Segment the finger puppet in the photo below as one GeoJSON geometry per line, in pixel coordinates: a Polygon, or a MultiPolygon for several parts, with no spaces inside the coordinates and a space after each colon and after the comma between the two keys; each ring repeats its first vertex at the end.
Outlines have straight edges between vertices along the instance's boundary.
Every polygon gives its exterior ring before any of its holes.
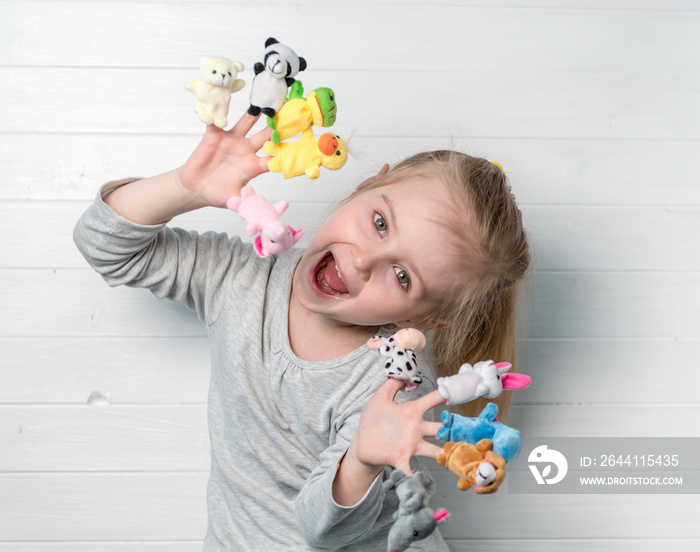
{"type": "Polygon", "coordinates": [[[335,123],[337,112],[337,107],[333,90],[326,87],[317,88],[309,93],[307,97],[303,98],[303,85],[298,79],[291,86],[288,98],[277,112],[274,117],[268,117],[267,124],[273,129],[271,141],[276,145],[288,138],[307,131],[313,125],[320,127],[330,127],[335,123]]]}
{"type": "Polygon", "coordinates": [[[287,89],[294,81],[294,76],[306,68],[306,62],[304,58],[299,56],[289,47],[280,43],[275,38],[269,37],[265,43],[264,58],[263,62],[257,62],[254,66],[255,77],[252,83],[248,111],[250,115],[256,116],[262,113],[273,118],[277,110],[281,107],[287,96],[287,89]]]}
{"type": "Polygon", "coordinates": [[[458,490],[467,490],[475,485],[474,492],[478,494],[488,494],[496,492],[506,475],[506,461],[501,457],[492,451],[493,443],[488,439],[483,439],[475,444],[463,442],[449,442],[445,444],[443,453],[437,458],[437,462],[460,477],[457,486],[458,490]]]}
{"type": "Polygon", "coordinates": [[[446,399],[448,405],[466,403],[482,396],[491,399],[498,397],[504,389],[522,389],[531,384],[531,378],[523,374],[514,373],[510,374],[505,373],[511,368],[511,364],[506,362],[496,363],[490,360],[478,362],[473,365],[466,363],[460,367],[458,374],[448,377],[437,378],[437,383],[440,394],[446,399]]]}
{"type": "Polygon", "coordinates": [[[394,489],[399,499],[399,509],[393,515],[394,523],[389,531],[388,540],[388,551],[393,552],[402,552],[408,549],[414,541],[424,539],[431,535],[439,523],[444,521],[449,517],[449,513],[443,509],[434,512],[428,505],[429,496],[434,492],[435,483],[420,472],[409,476],[400,470],[395,470],[384,484],[384,491],[394,489]]]}
{"type": "Polygon", "coordinates": [[[239,71],[244,71],[244,64],[239,61],[233,61],[224,57],[201,57],[200,62],[200,68],[201,80],[192,80],[185,83],[185,88],[196,95],[195,111],[201,120],[208,124],[213,124],[222,129],[228,125],[227,118],[231,95],[244,87],[244,80],[236,78],[239,71]]]}
{"type": "Polygon", "coordinates": [[[495,403],[488,403],[477,418],[466,417],[444,410],[441,415],[443,427],[438,430],[436,438],[442,441],[467,442],[476,445],[481,439],[490,439],[493,444],[493,452],[509,462],[515,458],[522,448],[522,437],[520,432],[497,421],[498,408],[495,403]]]}
{"type": "Polygon", "coordinates": [[[265,257],[286,251],[294,245],[303,236],[303,229],[295,230],[281,221],[280,216],[288,207],[288,202],[280,201],[273,206],[264,198],[255,194],[254,190],[249,184],[242,188],[240,197],[235,196],[230,198],[226,204],[229,209],[237,212],[247,223],[247,233],[251,236],[260,233],[254,240],[254,247],[257,254],[261,257],[265,257]]]}
{"type": "Polygon", "coordinates": [[[406,389],[414,389],[423,382],[422,375],[417,367],[416,352],[424,348],[427,340],[421,331],[410,328],[404,328],[389,337],[376,336],[367,341],[367,346],[371,349],[377,349],[382,357],[386,357],[385,369],[388,377],[406,381],[406,389]]]}
{"type": "Polygon", "coordinates": [[[331,133],[324,133],[317,139],[313,137],[313,131],[309,130],[302,134],[300,141],[282,142],[276,145],[269,141],[264,143],[263,152],[272,157],[268,163],[269,170],[273,172],[281,172],[285,179],[305,174],[312,179],[320,177],[320,167],[322,166],[330,170],[339,170],[347,160],[347,147],[340,137],[331,133]]]}

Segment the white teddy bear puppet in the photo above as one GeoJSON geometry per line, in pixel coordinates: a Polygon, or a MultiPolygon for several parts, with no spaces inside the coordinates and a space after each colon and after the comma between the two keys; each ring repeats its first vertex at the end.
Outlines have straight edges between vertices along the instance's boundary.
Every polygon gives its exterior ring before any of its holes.
{"type": "Polygon", "coordinates": [[[224,57],[201,57],[200,62],[200,73],[203,80],[192,80],[185,83],[185,88],[196,95],[195,112],[204,123],[213,124],[222,129],[226,127],[228,123],[227,117],[231,95],[244,87],[245,83],[242,79],[237,79],[238,72],[244,71],[244,64],[239,61],[234,61],[224,57]]]}

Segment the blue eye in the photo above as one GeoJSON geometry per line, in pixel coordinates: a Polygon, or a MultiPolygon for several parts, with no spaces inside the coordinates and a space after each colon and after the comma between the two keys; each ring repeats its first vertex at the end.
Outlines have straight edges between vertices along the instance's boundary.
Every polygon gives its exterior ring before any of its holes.
{"type": "Polygon", "coordinates": [[[397,279],[400,285],[407,289],[409,285],[410,280],[408,275],[406,271],[399,267],[394,267],[397,279]]]}
{"type": "Polygon", "coordinates": [[[375,213],[373,221],[375,227],[383,238],[384,234],[385,235],[388,229],[388,226],[385,220],[380,213],[375,213]]]}

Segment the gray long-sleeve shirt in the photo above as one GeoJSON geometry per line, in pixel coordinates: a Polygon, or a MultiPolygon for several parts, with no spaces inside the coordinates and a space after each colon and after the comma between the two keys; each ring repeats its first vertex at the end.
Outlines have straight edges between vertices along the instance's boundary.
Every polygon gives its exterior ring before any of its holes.
{"type": "MultiPolygon", "coordinates": [[[[107,184],[76,225],[73,238],[87,261],[111,286],[124,285],[149,288],[157,297],[179,301],[194,310],[207,327],[213,355],[208,403],[208,418],[211,447],[211,471],[208,486],[208,529],[204,544],[205,552],[345,550],[357,552],[386,550],[386,537],[399,503],[393,491],[383,491],[382,482],[391,474],[386,467],[357,505],[343,508],[332,499],[332,486],[337,467],[356,430],[362,408],[386,378],[378,353],[363,346],[333,361],[311,362],[298,358],[289,347],[287,325],[291,278],[302,251],[292,250],[276,257],[258,258],[250,245],[224,234],[190,232],[161,225],[143,226],[124,219],[102,201],[102,197],[126,181],[107,184]]],[[[437,530],[431,537],[414,545],[411,550],[448,550],[437,530]]],[[[424,382],[416,393],[425,394],[435,388],[429,366],[421,360],[424,382]]],[[[415,393],[399,393],[396,400],[412,400],[415,393]]]]}

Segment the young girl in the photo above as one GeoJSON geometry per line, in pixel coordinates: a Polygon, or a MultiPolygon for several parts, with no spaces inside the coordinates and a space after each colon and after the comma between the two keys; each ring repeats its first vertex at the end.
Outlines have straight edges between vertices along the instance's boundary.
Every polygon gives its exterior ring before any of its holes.
{"type": "MultiPolygon", "coordinates": [[[[138,286],[191,307],[207,327],[213,351],[208,413],[212,460],[208,491],[209,522],[204,551],[245,550],[351,550],[355,552],[385,550],[388,531],[398,504],[395,493],[381,488],[393,469],[422,470],[413,455],[436,458],[442,449],[424,439],[435,435],[441,424],[424,420],[425,413],[444,401],[435,390],[434,377],[425,358],[419,361],[426,380],[416,391],[399,392],[404,383],[386,377],[379,354],[365,345],[374,334],[388,335],[402,326],[434,331],[433,354],[438,375],[450,375],[465,361],[513,359],[517,288],[530,260],[520,215],[501,169],[488,161],[446,151],[418,155],[365,181],[321,226],[305,251],[293,250],[276,257],[261,258],[238,238],[166,228],[165,223],[178,214],[204,206],[221,207],[251,179],[267,170],[267,159],[256,155],[270,135],[269,128],[247,137],[257,118],[246,115],[228,132],[209,125],[200,144],[182,167],[153,178],[107,184],[76,226],[74,238],[83,255],[110,285],[138,286]]],[[[412,550],[448,550],[437,531],[430,538],[415,543],[412,550]]]]}

